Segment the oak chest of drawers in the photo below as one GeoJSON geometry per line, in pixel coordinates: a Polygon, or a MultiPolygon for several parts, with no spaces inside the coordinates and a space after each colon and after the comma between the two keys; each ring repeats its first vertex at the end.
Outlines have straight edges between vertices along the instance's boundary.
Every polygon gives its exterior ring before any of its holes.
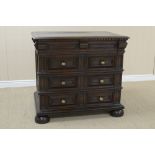
{"type": "Polygon", "coordinates": [[[91,114],[95,114],[99,113],[108,112],[113,116],[118,117],[123,115],[123,111],[124,107],[120,102],[121,94],[122,76],[123,66],[123,55],[127,44],[128,36],[122,36],[118,35],[108,32],[32,32],[32,39],[34,43],[35,48],[36,68],[36,80],[37,90],[35,94],[36,115],[35,120],[38,123],[47,123],[51,117],[60,117],[78,115],[91,114]]]}

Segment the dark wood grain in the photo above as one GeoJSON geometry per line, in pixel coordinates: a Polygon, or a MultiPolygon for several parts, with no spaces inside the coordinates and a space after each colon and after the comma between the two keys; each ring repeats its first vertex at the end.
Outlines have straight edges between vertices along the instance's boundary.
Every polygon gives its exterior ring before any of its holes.
{"type": "Polygon", "coordinates": [[[123,112],[124,106],[120,102],[121,97],[123,62],[123,56],[125,49],[127,45],[128,36],[122,36],[107,32],[32,32],[32,39],[34,43],[35,48],[36,66],[36,70],[37,90],[35,94],[36,115],[35,120],[38,123],[43,124],[48,122],[50,117],[57,117],[70,116],[101,113],[105,112],[109,112],[112,116],[117,117],[121,116],[125,113],[123,112]]]}

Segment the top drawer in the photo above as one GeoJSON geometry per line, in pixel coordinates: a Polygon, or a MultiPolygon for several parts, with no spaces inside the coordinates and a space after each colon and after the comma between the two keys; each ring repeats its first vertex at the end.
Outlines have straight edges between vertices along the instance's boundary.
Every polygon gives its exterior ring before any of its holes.
{"type": "Polygon", "coordinates": [[[43,41],[38,41],[36,45],[36,49],[39,50],[55,50],[68,49],[66,50],[70,49],[72,50],[74,49],[78,49],[79,47],[79,41],[77,40],[41,40],[43,41]]]}
{"type": "Polygon", "coordinates": [[[111,41],[95,40],[90,40],[88,39],[84,41],[79,39],[65,39],[63,40],[39,40],[35,46],[37,50],[42,51],[50,51],[50,50],[58,52],[58,51],[65,50],[69,51],[78,50],[104,50],[110,50],[114,51],[117,50],[117,41],[111,41]]]}

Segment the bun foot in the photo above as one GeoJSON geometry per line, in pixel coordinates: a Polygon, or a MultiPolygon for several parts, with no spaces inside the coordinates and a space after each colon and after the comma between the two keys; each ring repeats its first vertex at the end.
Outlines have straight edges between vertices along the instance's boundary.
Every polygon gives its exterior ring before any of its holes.
{"type": "Polygon", "coordinates": [[[35,122],[39,124],[45,124],[49,122],[50,118],[47,116],[36,116],[35,118],[35,122]]]}
{"type": "Polygon", "coordinates": [[[124,115],[124,110],[120,109],[122,110],[115,110],[110,112],[110,115],[114,117],[120,117],[124,115]]]}

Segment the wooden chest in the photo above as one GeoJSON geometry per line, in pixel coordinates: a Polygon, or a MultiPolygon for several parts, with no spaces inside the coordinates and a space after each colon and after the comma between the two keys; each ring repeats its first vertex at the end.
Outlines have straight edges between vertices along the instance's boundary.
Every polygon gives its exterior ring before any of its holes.
{"type": "Polygon", "coordinates": [[[35,92],[35,96],[36,114],[35,121],[42,124],[48,122],[51,117],[58,117],[78,115],[91,114],[95,114],[99,113],[108,112],[113,116],[118,117],[123,115],[124,106],[120,104],[122,82],[123,60],[123,55],[127,44],[128,36],[122,36],[118,35],[108,32],[32,32],[32,39],[34,43],[35,48],[36,68],[36,79],[37,91],[35,92]]]}

